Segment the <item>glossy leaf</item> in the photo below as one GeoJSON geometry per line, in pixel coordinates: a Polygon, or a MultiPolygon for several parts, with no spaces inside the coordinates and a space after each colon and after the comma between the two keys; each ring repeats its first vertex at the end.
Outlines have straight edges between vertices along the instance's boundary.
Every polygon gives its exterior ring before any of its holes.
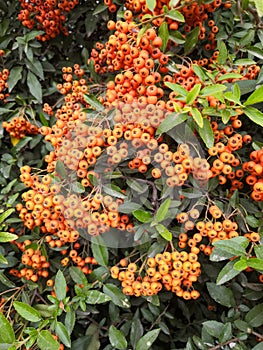
{"type": "Polygon", "coordinates": [[[214,242],[213,244],[216,248],[220,248],[223,251],[232,255],[233,256],[241,256],[246,254],[246,248],[249,243],[248,239],[244,237],[237,237],[227,240],[223,240],[214,242]]]}
{"type": "Polygon", "coordinates": [[[168,241],[171,241],[172,239],[172,234],[165,226],[161,224],[158,224],[155,226],[157,230],[161,237],[168,241]]]}
{"type": "Polygon", "coordinates": [[[9,92],[11,92],[18,82],[18,81],[22,79],[22,73],[23,67],[21,66],[13,66],[11,70],[8,79],[8,88],[9,92]]]}
{"type": "Polygon", "coordinates": [[[60,340],[65,346],[70,348],[71,346],[71,342],[70,335],[67,330],[67,329],[63,323],[61,322],[57,322],[56,325],[55,329],[55,333],[56,333],[60,340]]]}
{"type": "Polygon", "coordinates": [[[147,223],[147,222],[151,221],[152,217],[152,214],[149,212],[139,209],[133,212],[133,216],[139,221],[143,223],[147,223]]]}
{"type": "Polygon", "coordinates": [[[253,107],[245,107],[243,110],[246,116],[252,121],[258,125],[262,127],[263,127],[263,113],[257,109],[253,107]]]}
{"type": "Polygon", "coordinates": [[[171,113],[162,121],[157,130],[156,133],[158,135],[162,133],[169,132],[167,131],[171,130],[178,125],[181,124],[186,121],[189,117],[187,113],[181,113],[183,114],[175,113],[171,113]]]}
{"type": "Polygon", "coordinates": [[[198,109],[199,108],[192,108],[191,111],[192,116],[194,120],[201,129],[204,125],[204,121],[203,117],[201,113],[198,109]]]}
{"type": "Polygon", "coordinates": [[[115,285],[110,283],[108,283],[103,286],[103,292],[110,297],[111,297],[113,303],[118,306],[122,308],[129,308],[130,306],[129,300],[128,300],[127,296],[123,294],[119,288],[115,285]]]}
{"type": "Polygon", "coordinates": [[[247,313],[245,317],[245,321],[249,323],[250,326],[255,327],[260,327],[263,323],[263,303],[262,303],[255,306],[247,313]]]}
{"type": "Polygon", "coordinates": [[[37,344],[40,349],[41,350],[59,350],[60,345],[58,341],[54,339],[51,333],[47,330],[41,330],[37,339],[37,344]]]}
{"type": "Polygon", "coordinates": [[[54,288],[55,290],[56,296],[58,299],[59,300],[63,300],[66,296],[66,288],[67,284],[64,276],[62,272],[62,271],[59,270],[56,275],[55,280],[54,288]]]}
{"type": "Polygon", "coordinates": [[[219,52],[218,59],[218,64],[225,64],[228,56],[228,53],[226,45],[222,40],[218,40],[217,44],[217,48],[219,52]]]}
{"type": "Polygon", "coordinates": [[[209,148],[213,147],[214,143],[214,134],[210,123],[208,119],[206,118],[204,118],[203,121],[203,127],[199,127],[198,130],[198,132],[201,138],[207,147],[208,148],[209,148]]]}
{"type": "Polygon", "coordinates": [[[154,218],[156,222],[158,222],[163,221],[166,217],[171,203],[171,199],[169,198],[167,198],[160,206],[157,211],[154,218]]]}
{"type": "Polygon", "coordinates": [[[150,349],[151,345],[154,343],[158,336],[160,332],[160,329],[155,329],[148,332],[143,336],[141,338],[137,343],[135,349],[136,350],[146,350],[150,349]]]}
{"type": "Polygon", "coordinates": [[[245,106],[250,105],[251,105],[262,102],[263,100],[263,85],[262,85],[254,91],[248,98],[244,103],[245,106]]]}
{"type": "Polygon", "coordinates": [[[162,40],[162,44],[161,49],[163,52],[166,49],[169,38],[169,34],[168,25],[166,21],[164,21],[159,28],[158,32],[158,36],[160,36],[162,40]]]}
{"type": "Polygon", "coordinates": [[[42,318],[39,312],[34,308],[22,302],[16,301],[14,301],[13,305],[18,314],[28,321],[34,322],[38,322],[42,320],[42,318]]]}
{"type": "Polygon", "coordinates": [[[94,257],[100,266],[108,266],[108,261],[109,255],[107,247],[105,244],[105,242],[101,236],[95,236],[97,237],[92,237],[91,249],[94,257]]]}
{"type": "Polygon", "coordinates": [[[192,105],[198,96],[201,89],[201,84],[197,84],[192,88],[193,89],[189,91],[186,97],[186,102],[188,105],[192,105]]]}
{"type": "Polygon", "coordinates": [[[122,332],[115,327],[116,326],[111,325],[109,329],[109,336],[110,342],[113,348],[116,349],[122,350],[127,349],[127,341],[124,336],[122,332]]]}
{"type": "Polygon", "coordinates": [[[42,87],[38,79],[35,74],[29,71],[27,75],[27,83],[30,93],[35,97],[37,101],[41,102],[42,100],[42,87]]]}
{"type": "Polygon", "coordinates": [[[107,302],[111,300],[111,297],[99,291],[95,290],[90,290],[86,293],[85,298],[85,302],[88,304],[93,304],[91,305],[99,304],[107,302]]]}
{"type": "Polygon", "coordinates": [[[151,12],[153,12],[156,6],[156,0],[146,0],[146,4],[148,8],[151,12]]]}
{"type": "Polygon", "coordinates": [[[233,307],[235,304],[234,294],[233,294],[232,290],[224,286],[218,285],[214,283],[210,282],[209,281],[206,285],[209,293],[212,299],[213,299],[218,303],[224,306],[231,307],[233,307]]]}
{"type": "Polygon", "coordinates": [[[234,269],[233,267],[236,262],[235,260],[231,260],[233,261],[229,261],[223,268],[218,275],[216,282],[217,285],[221,285],[232,279],[237,276],[240,272],[234,269]]]}
{"type": "Polygon", "coordinates": [[[200,30],[199,26],[196,26],[191,32],[186,35],[186,41],[184,45],[184,54],[186,55],[190,53],[195,47],[198,41],[198,37],[200,32],[200,30]]]}
{"type": "Polygon", "coordinates": [[[165,14],[165,18],[166,17],[173,19],[175,21],[181,22],[185,22],[184,15],[183,17],[182,13],[177,10],[171,10],[165,14]]]}
{"type": "Polygon", "coordinates": [[[85,102],[86,102],[98,112],[100,112],[104,110],[104,107],[98,99],[93,95],[86,95],[85,93],[84,98],[85,102]]]}
{"type": "Polygon", "coordinates": [[[15,334],[13,329],[11,325],[2,313],[0,313],[0,342],[3,343],[11,344],[15,342],[15,334]]]}
{"type": "Polygon", "coordinates": [[[221,93],[226,90],[227,87],[224,85],[219,84],[215,84],[213,85],[207,86],[202,89],[200,93],[200,95],[205,97],[208,96],[212,96],[217,97],[217,94],[220,93],[221,93]]]}

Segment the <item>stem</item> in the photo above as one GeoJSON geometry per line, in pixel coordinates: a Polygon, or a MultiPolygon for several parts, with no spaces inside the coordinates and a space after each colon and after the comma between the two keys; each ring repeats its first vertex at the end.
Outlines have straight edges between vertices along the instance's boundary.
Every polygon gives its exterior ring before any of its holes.
{"type": "Polygon", "coordinates": [[[209,350],[215,350],[220,349],[220,348],[233,342],[240,342],[240,339],[236,337],[234,338],[233,338],[223,343],[221,343],[215,346],[208,349],[209,350]]]}

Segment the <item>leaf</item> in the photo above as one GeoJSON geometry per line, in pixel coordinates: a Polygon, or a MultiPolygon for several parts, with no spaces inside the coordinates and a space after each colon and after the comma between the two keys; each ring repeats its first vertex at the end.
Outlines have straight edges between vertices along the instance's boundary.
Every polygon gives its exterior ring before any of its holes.
{"type": "Polygon", "coordinates": [[[13,329],[11,325],[2,313],[0,313],[0,343],[4,343],[11,344],[15,342],[15,334],[13,329]]]}
{"type": "MultiPolygon", "coordinates": [[[[238,73],[227,73],[222,75],[216,79],[217,81],[217,82],[230,79],[238,79],[242,78],[242,75],[238,73]]],[[[237,86],[237,84],[234,85],[237,86]]]]}
{"type": "Polygon", "coordinates": [[[263,303],[260,304],[255,306],[247,313],[245,317],[245,321],[248,322],[251,327],[260,327],[263,323],[263,303]]]}
{"type": "Polygon", "coordinates": [[[35,74],[30,71],[28,71],[27,76],[27,85],[31,94],[35,97],[37,101],[41,103],[42,101],[42,88],[41,84],[40,84],[38,79],[35,74]]]}
{"type": "Polygon", "coordinates": [[[167,82],[165,82],[165,85],[173,91],[177,92],[179,96],[180,95],[186,97],[188,93],[188,91],[178,84],[167,82]]]}
{"type": "Polygon", "coordinates": [[[183,114],[175,113],[171,113],[162,121],[157,129],[156,134],[157,135],[164,133],[172,129],[176,126],[182,123],[189,118],[188,113],[181,113],[183,114]]]}
{"type": "Polygon", "coordinates": [[[0,217],[0,224],[1,224],[16,210],[13,208],[9,208],[11,209],[8,209],[1,214],[0,217]]]}
{"type": "Polygon", "coordinates": [[[241,257],[238,261],[235,262],[234,266],[233,266],[235,270],[240,271],[238,272],[245,270],[248,266],[247,259],[245,257],[241,257]]]}
{"type": "Polygon", "coordinates": [[[137,210],[136,210],[132,213],[135,218],[139,221],[143,223],[147,223],[147,222],[151,221],[152,217],[152,214],[149,212],[139,209],[137,210]]]}
{"type": "Polygon", "coordinates": [[[202,128],[204,124],[203,117],[201,113],[198,109],[199,108],[192,108],[191,113],[194,120],[200,128],[202,128]]]}
{"type": "Polygon", "coordinates": [[[254,247],[254,251],[256,255],[257,258],[263,260],[263,245],[259,245],[254,247]]]}
{"type": "Polygon", "coordinates": [[[129,214],[141,208],[141,204],[133,202],[125,202],[121,204],[118,208],[119,212],[129,214]]]}
{"type": "Polygon", "coordinates": [[[185,19],[181,12],[180,12],[177,10],[171,10],[165,14],[165,18],[166,17],[173,19],[175,21],[181,22],[185,22],[185,19]]]}
{"type": "Polygon", "coordinates": [[[157,222],[163,221],[165,219],[169,209],[171,203],[171,199],[169,198],[167,198],[160,206],[157,211],[155,215],[154,221],[155,220],[157,222]]]}
{"type": "Polygon", "coordinates": [[[234,269],[233,267],[236,262],[235,260],[231,260],[233,261],[229,261],[223,268],[218,275],[216,282],[217,285],[221,285],[232,279],[240,273],[240,272],[234,269]]]}
{"type": "Polygon", "coordinates": [[[32,137],[31,137],[28,136],[24,137],[21,139],[19,141],[15,146],[15,148],[14,146],[16,152],[18,152],[28,144],[32,139],[32,137]]]}
{"type": "Polygon", "coordinates": [[[1,254],[0,255],[0,264],[8,264],[8,262],[6,258],[1,254]]]}
{"type": "Polygon", "coordinates": [[[263,15],[263,2],[260,0],[254,0],[254,3],[259,16],[260,17],[262,17],[263,15]]]}
{"type": "Polygon", "coordinates": [[[161,50],[164,51],[166,49],[169,38],[169,34],[168,25],[166,21],[164,21],[159,28],[158,32],[158,36],[162,39],[162,43],[161,50]]]}
{"type": "Polygon", "coordinates": [[[217,48],[219,52],[218,58],[217,60],[219,65],[224,64],[225,64],[228,56],[228,53],[227,48],[224,42],[222,41],[224,40],[218,40],[217,44],[217,48]]]}
{"type": "Polygon", "coordinates": [[[95,290],[91,290],[87,292],[85,296],[85,302],[88,304],[93,304],[91,305],[98,304],[99,304],[107,302],[111,300],[111,297],[99,291],[95,290]]]}
{"type": "Polygon", "coordinates": [[[170,241],[172,240],[172,234],[165,226],[161,224],[158,224],[155,226],[158,232],[165,240],[170,241]]]}
{"type": "Polygon", "coordinates": [[[223,327],[219,336],[219,339],[220,343],[223,343],[229,340],[230,338],[231,340],[232,334],[232,326],[230,322],[227,322],[223,327]]]}
{"type": "Polygon", "coordinates": [[[262,85],[254,91],[248,98],[244,103],[245,106],[250,105],[251,105],[262,102],[263,100],[263,85],[262,85]]]}
{"type": "Polygon", "coordinates": [[[85,191],[85,187],[80,183],[76,181],[77,182],[72,182],[71,185],[71,190],[72,192],[77,194],[84,193],[85,191]]]}
{"type": "Polygon", "coordinates": [[[103,4],[99,4],[95,9],[93,12],[93,14],[94,16],[101,13],[102,12],[103,12],[108,8],[107,6],[103,4]]]}
{"type": "Polygon", "coordinates": [[[90,94],[91,95],[88,95],[84,94],[84,98],[85,102],[86,102],[98,112],[102,112],[104,110],[104,106],[101,103],[95,96],[90,94]]]}
{"type": "Polygon", "coordinates": [[[146,0],[146,4],[148,8],[151,12],[153,12],[156,6],[156,0],[146,0]]]}
{"type": "Polygon", "coordinates": [[[60,345],[57,340],[54,339],[51,333],[47,330],[41,330],[37,339],[37,344],[40,349],[41,350],[59,350],[60,345]]]}
{"type": "Polygon", "coordinates": [[[186,41],[184,45],[184,54],[186,55],[190,53],[194,48],[196,45],[198,41],[198,37],[200,32],[200,29],[198,25],[197,27],[192,30],[191,32],[186,35],[186,41]]]}
{"type": "Polygon", "coordinates": [[[17,235],[7,232],[0,232],[0,243],[3,243],[12,241],[17,239],[18,237],[17,235]]]}
{"type": "Polygon", "coordinates": [[[142,336],[143,334],[143,327],[141,322],[139,318],[139,314],[140,313],[136,312],[131,325],[130,337],[130,341],[133,348],[135,348],[136,343],[137,343],[142,336]]]}
{"type": "Polygon", "coordinates": [[[22,73],[23,67],[21,66],[13,66],[11,70],[8,79],[8,88],[9,92],[11,92],[18,82],[18,81],[22,79],[22,73]]]}
{"type": "Polygon", "coordinates": [[[67,178],[68,174],[64,164],[62,161],[58,160],[56,162],[55,170],[63,179],[66,178],[67,178]]]}
{"type": "Polygon", "coordinates": [[[137,46],[139,46],[141,40],[143,36],[147,29],[147,26],[144,26],[139,30],[136,41],[137,46]]]}
{"type": "Polygon", "coordinates": [[[18,314],[28,321],[33,322],[38,322],[42,320],[42,318],[39,312],[35,309],[29,305],[22,302],[14,301],[13,305],[18,314]]]}
{"type": "Polygon", "coordinates": [[[255,123],[263,127],[263,113],[257,109],[253,107],[245,107],[243,110],[247,117],[255,123]]]}
{"type": "Polygon", "coordinates": [[[101,236],[95,236],[97,237],[92,237],[91,249],[94,257],[98,263],[99,265],[108,267],[108,255],[109,255],[107,247],[105,244],[105,242],[101,236]]]}
{"type": "Polygon", "coordinates": [[[251,227],[255,228],[259,227],[259,221],[255,216],[251,215],[247,215],[245,219],[246,219],[247,224],[251,227]]]}
{"type": "Polygon", "coordinates": [[[198,96],[201,88],[201,84],[196,84],[193,88],[193,89],[189,91],[186,97],[186,102],[188,105],[192,105],[198,96]]]}
{"type": "Polygon", "coordinates": [[[208,96],[212,96],[217,97],[218,94],[226,90],[228,88],[225,85],[221,84],[215,84],[213,85],[207,86],[202,89],[200,93],[200,95],[205,97],[208,96]]]}
{"type": "Polygon", "coordinates": [[[143,193],[149,188],[146,185],[142,186],[138,181],[130,179],[127,179],[126,184],[127,182],[128,187],[129,187],[133,190],[138,193],[143,193]]]}
{"type": "Polygon", "coordinates": [[[205,330],[208,334],[214,337],[218,338],[223,329],[223,323],[213,320],[209,321],[206,321],[202,323],[205,330]]]}
{"type": "Polygon", "coordinates": [[[263,50],[258,47],[254,46],[249,46],[251,47],[247,47],[246,50],[246,51],[254,56],[259,58],[262,59],[263,59],[263,50]]]}
{"type": "Polygon", "coordinates": [[[261,272],[263,272],[263,261],[262,259],[254,258],[249,258],[247,262],[248,266],[252,268],[261,272]]]}
{"type": "Polygon", "coordinates": [[[214,143],[214,134],[210,122],[207,118],[203,118],[203,127],[198,127],[198,132],[201,138],[207,147],[208,148],[209,148],[213,147],[214,143]]]}
{"type": "Polygon", "coordinates": [[[112,346],[112,347],[117,349],[122,350],[127,348],[127,342],[122,332],[115,327],[116,326],[111,325],[109,329],[109,339],[112,346]]]}
{"type": "Polygon", "coordinates": [[[65,318],[65,325],[69,334],[71,334],[74,328],[76,320],[76,317],[75,310],[71,310],[67,311],[65,318]]]}
{"type": "Polygon", "coordinates": [[[111,184],[110,187],[106,186],[103,187],[103,191],[107,194],[111,196],[116,198],[125,199],[126,197],[126,195],[125,194],[121,192],[121,188],[113,184],[111,184]]]}
{"type": "Polygon", "coordinates": [[[70,336],[67,329],[63,323],[61,322],[57,322],[55,328],[55,332],[59,339],[65,346],[70,348],[71,346],[71,341],[70,336]]]}
{"type": "Polygon", "coordinates": [[[213,299],[218,303],[224,306],[229,307],[233,307],[235,304],[235,299],[232,290],[224,286],[218,285],[214,283],[210,282],[209,281],[206,285],[209,293],[212,299],[213,299]]]}
{"type": "Polygon", "coordinates": [[[122,308],[129,308],[130,306],[130,304],[126,295],[124,295],[116,285],[109,283],[108,283],[103,286],[103,292],[110,297],[111,297],[113,303],[118,306],[122,308]]]}
{"type": "Polygon", "coordinates": [[[155,329],[148,332],[143,336],[141,338],[137,343],[135,349],[136,350],[148,350],[157,338],[160,332],[160,329],[155,329]]]}
{"type": "Polygon", "coordinates": [[[76,284],[80,284],[87,285],[87,279],[85,275],[78,267],[74,266],[70,266],[69,271],[70,275],[72,279],[76,284]]]}
{"type": "Polygon", "coordinates": [[[241,256],[246,254],[246,249],[245,249],[248,245],[249,244],[249,240],[245,237],[235,237],[228,240],[223,240],[214,242],[213,244],[216,248],[220,248],[223,251],[227,253],[229,253],[233,256],[241,256]]]}
{"type": "Polygon", "coordinates": [[[56,295],[56,296],[58,299],[59,300],[63,300],[66,296],[66,288],[67,284],[65,278],[63,274],[59,269],[56,275],[54,287],[56,295]]]}

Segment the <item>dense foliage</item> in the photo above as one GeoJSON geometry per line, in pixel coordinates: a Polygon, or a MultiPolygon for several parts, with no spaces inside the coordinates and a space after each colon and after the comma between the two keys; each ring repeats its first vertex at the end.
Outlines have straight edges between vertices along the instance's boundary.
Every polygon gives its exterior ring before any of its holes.
{"type": "Polygon", "coordinates": [[[263,8],[261,0],[139,0],[116,1],[64,0],[0,0],[0,185],[0,295],[0,349],[52,349],[104,350],[117,349],[153,350],[162,349],[263,349],[263,137],[262,88],[263,32],[263,8]]]}

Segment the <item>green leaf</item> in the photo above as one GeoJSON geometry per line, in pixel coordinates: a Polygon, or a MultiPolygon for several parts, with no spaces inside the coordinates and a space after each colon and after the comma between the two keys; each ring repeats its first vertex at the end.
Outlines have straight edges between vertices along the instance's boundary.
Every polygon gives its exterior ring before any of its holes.
{"type": "Polygon", "coordinates": [[[234,238],[227,240],[223,240],[214,242],[213,244],[216,248],[220,248],[223,251],[232,255],[233,256],[241,256],[246,254],[246,247],[248,246],[249,242],[249,240],[245,237],[234,237],[234,238]]]}
{"type": "Polygon", "coordinates": [[[15,146],[15,148],[14,146],[16,152],[18,152],[22,150],[22,148],[24,148],[32,139],[32,137],[31,137],[28,136],[24,137],[21,139],[20,140],[15,146]]]}
{"type": "Polygon", "coordinates": [[[212,127],[209,120],[207,118],[203,118],[203,127],[198,127],[198,132],[201,138],[207,147],[208,148],[209,148],[213,147],[214,143],[214,133],[212,129],[212,127]]]}
{"type": "Polygon", "coordinates": [[[1,214],[0,217],[0,224],[1,224],[16,210],[13,208],[9,208],[11,209],[8,209],[1,214]]]}
{"type": "Polygon", "coordinates": [[[40,84],[38,79],[35,74],[30,71],[28,71],[27,76],[27,85],[31,94],[35,97],[37,101],[41,103],[42,101],[42,88],[41,84],[40,84]]]}
{"type": "Polygon", "coordinates": [[[56,295],[56,296],[58,299],[59,300],[63,300],[66,296],[66,288],[67,284],[64,276],[62,272],[63,271],[58,270],[57,274],[56,274],[54,287],[56,295]]]}
{"type": "Polygon", "coordinates": [[[56,324],[55,331],[56,335],[60,338],[59,339],[65,346],[70,348],[71,346],[71,341],[70,336],[67,329],[63,323],[61,322],[57,322],[56,324]]]}
{"type": "Polygon", "coordinates": [[[86,102],[98,112],[102,112],[105,108],[104,107],[101,103],[95,96],[90,94],[91,95],[86,95],[85,93],[84,98],[85,102],[86,102]]]}
{"type": "Polygon", "coordinates": [[[234,269],[233,267],[236,262],[235,260],[231,260],[233,261],[229,261],[223,268],[218,275],[216,282],[217,285],[221,285],[232,279],[237,276],[240,272],[234,269]]]}
{"type": "Polygon", "coordinates": [[[259,245],[254,247],[254,251],[256,255],[257,258],[263,260],[263,245],[259,245]]]}
{"type": "Polygon", "coordinates": [[[77,194],[84,193],[85,191],[85,187],[80,183],[76,181],[74,182],[72,182],[71,185],[71,190],[72,192],[77,194]]]}
{"type": "Polygon", "coordinates": [[[74,266],[70,266],[69,271],[70,275],[72,279],[76,284],[80,284],[87,285],[87,280],[86,276],[78,267],[74,266]]]}
{"type": "Polygon", "coordinates": [[[173,91],[177,92],[177,94],[182,96],[186,97],[188,93],[188,91],[178,84],[175,83],[165,82],[165,85],[173,91]]]}
{"type": "Polygon", "coordinates": [[[227,341],[232,338],[232,326],[230,322],[227,322],[223,327],[221,332],[219,338],[220,343],[223,343],[227,341]]]}
{"type": "Polygon", "coordinates": [[[6,258],[1,254],[0,255],[0,264],[8,264],[8,262],[6,258]]]}
{"type": "Polygon", "coordinates": [[[263,15],[263,2],[260,0],[254,0],[254,3],[259,16],[260,17],[262,17],[263,15]]]}
{"type": "Polygon", "coordinates": [[[157,338],[160,332],[160,329],[155,329],[148,332],[143,336],[139,340],[136,345],[135,350],[146,350],[150,349],[151,346],[157,338]]]}
{"type": "Polygon", "coordinates": [[[2,313],[0,313],[0,343],[4,343],[11,344],[15,342],[15,334],[13,329],[11,325],[2,313]]]}
{"type": "Polygon", "coordinates": [[[245,257],[241,257],[238,261],[236,261],[233,267],[235,267],[233,268],[239,272],[244,270],[248,267],[248,263],[246,258],[245,257]]]}
{"type": "Polygon", "coordinates": [[[125,194],[121,192],[121,188],[113,184],[111,184],[109,188],[109,186],[103,186],[103,191],[107,194],[111,196],[116,198],[125,199],[126,197],[126,195],[125,194]]]}
{"type": "Polygon", "coordinates": [[[18,82],[18,81],[22,79],[22,73],[23,67],[21,66],[13,66],[11,70],[8,79],[8,88],[9,92],[11,92],[18,82]]]}
{"type": "Polygon", "coordinates": [[[111,344],[114,349],[117,349],[122,350],[127,348],[127,342],[122,332],[115,327],[116,326],[111,325],[109,329],[109,339],[111,344]]]}
{"type": "Polygon", "coordinates": [[[186,97],[186,102],[188,105],[192,105],[198,96],[201,88],[201,84],[196,84],[193,88],[193,89],[189,91],[186,97]]]}
{"type": "Polygon", "coordinates": [[[156,0],[146,0],[146,4],[148,8],[151,12],[153,12],[156,6],[156,0]]]}
{"type": "Polygon", "coordinates": [[[29,305],[22,302],[14,301],[13,305],[18,314],[28,321],[33,322],[38,322],[42,320],[42,318],[39,312],[35,309],[29,305]]]}
{"type": "Polygon", "coordinates": [[[248,98],[244,103],[245,106],[250,105],[251,105],[262,102],[263,100],[263,85],[262,85],[254,91],[248,98]]]}
{"type": "Polygon", "coordinates": [[[108,267],[108,261],[109,255],[107,247],[105,243],[105,242],[101,236],[95,236],[97,237],[92,237],[91,249],[94,257],[98,263],[99,265],[108,267]]]}
{"type": "Polygon", "coordinates": [[[263,261],[262,259],[254,258],[249,258],[247,262],[248,266],[252,268],[261,272],[263,272],[263,261]]]}
{"type": "Polygon", "coordinates": [[[103,12],[108,8],[107,6],[103,4],[99,4],[95,9],[93,12],[93,14],[94,16],[103,12]]]}
{"type": "Polygon", "coordinates": [[[0,243],[3,243],[12,241],[17,239],[18,237],[17,235],[7,232],[0,232],[0,243]]]}
{"type": "Polygon", "coordinates": [[[160,206],[157,211],[155,215],[154,220],[157,222],[163,221],[166,217],[171,203],[171,199],[169,198],[167,198],[160,206]]]}
{"type": "Polygon", "coordinates": [[[143,193],[147,190],[147,186],[143,186],[139,183],[140,182],[135,180],[129,179],[128,178],[126,182],[128,186],[129,187],[133,190],[138,193],[143,193]]]}
{"type": "Polygon", "coordinates": [[[251,327],[260,327],[263,323],[263,303],[260,304],[255,306],[247,313],[245,317],[245,321],[248,322],[251,327]]]}
{"type": "Polygon", "coordinates": [[[188,113],[181,113],[183,114],[175,113],[171,113],[162,121],[157,129],[156,134],[157,135],[164,133],[172,129],[176,126],[182,123],[189,118],[188,113]]]}
{"type": "Polygon", "coordinates": [[[205,330],[208,334],[216,338],[218,338],[223,329],[223,323],[216,321],[212,320],[210,321],[206,321],[202,323],[205,330]]]}
{"type": "Polygon", "coordinates": [[[95,290],[89,290],[85,295],[85,302],[88,304],[93,304],[91,305],[98,304],[99,304],[107,302],[111,300],[111,297],[99,291],[95,290]]]}
{"type": "Polygon", "coordinates": [[[194,48],[196,45],[198,41],[198,37],[200,32],[200,30],[199,26],[196,26],[191,32],[186,35],[186,41],[184,45],[184,54],[186,55],[190,53],[194,48]]]}
{"type": "Polygon", "coordinates": [[[65,318],[65,325],[69,334],[71,334],[74,328],[76,320],[76,317],[75,310],[71,310],[67,311],[65,318]]]}
{"type": "Polygon", "coordinates": [[[159,28],[158,32],[158,36],[161,37],[162,41],[161,51],[165,51],[169,38],[169,34],[168,25],[166,21],[164,21],[159,28]]]}
{"type": "Polygon", "coordinates": [[[165,226],[161,224],[158,224],[155,226],[158,232],[165,240],[170,241],[172,240],[172,234],[165,226]]]}
{"type": "Polygon", "coordinates": [[[64,164],[62,161],[58,160],[56,162],[55,171],[63,178],[61,179],[67,178],[68,174],[64,164]]]}
{"type": "MultiPolygon", "coordinates": [[[[217,78],[217,82],[224,81],[222,80],[234,79],[238,79],[242,78],[242,75],[238,73],[227,73],[225,74],[224,74],[217,78]]],[[[236,84],[235,85],[236,87],[236,84]]]]}
{"type": "Polygon", "coordinates": [[[263,343],[261,342],[258,343],[258,344],[254,346],[251,350],[263,350],[263,343]]]}
{"type": "Polygon", "coordinates": [[[259,58],[262,59],[263,59],[263,50],[258,47],[254,46],[249,46],[251,47],[247,47],[246,50],[246,51],[254,56],[259,58]]]}
{"type": "Polygon", "coordinates": [[[129,214],[141,208],[141,204],[133,202],[125,202],[121,204],[118,208],[119,212],[129,214]]]}
{"type": "Polygon", "coordinates": [[[139,221],[143,223],[147,223],[147,222],[151,221],[152,217],[152,214],[149,212],[139,209],[137,210],[136,210],[132,213],[135,218],[139,221]]]}
{"type": "Polygon", "coordinates": [[[110,297],[111,297],[113,303],[118,306],[122,308],[129,308],[130,306],[129,300],[128,300],[127,296],[123,294],[119,288],[116,285],[108,283],[103,286],[103,292],[110,297]]]}
{"type": "Polygon", "coordinates": [[[185,39],[183,35],[182,36],[181,32],[173,30],[170,30],[170,32],[169,39],[174,42],[180,45],[180,44],[184,44],[185,43],[185,39]]]}
{"type": "Polygon", "coordinates": [[[212,299],[213,299],[218,303],[224,306],[229,307],[233,307],[235,304],[235,299],[232,290],[224,286],[218,285],[214,283],[210,282],[209,281],[206,285],[209,293],[212,299]]]}
{"type": "Polygon", "coordinates": [[[57,340],[54,339],[51,333],[47,330],[41,330],[37,339],[37,344],[40,349],[41,350],[59,350],[60,345],[57,340]]]}
{"type": "Polygon", "coordinates": [[[147,26],[144,26],[139,30],[136,41],[137,46],[139,46],[141,40],[143,36],[147,29],[147,26]]]}
{"type": "Polygon", "coordinates": [[[259,227],[259,221],[255,216],[251,215],[247,215],[246,218],[245,217],[247,223],[250,227],[257,228],[259,227]]]}
{"type": "Polygon", "coordinates": [[[221,65],[225,64],[228,56],[228,53],[227,48],[224,42],[222,41],[224,40],[218,40],[217,44],[217,48],[219,52],[218,59],[218,64],[221,65]]]}
{"type": "Polygon", "coordinates": [[[179,22],[185,22],[184,15],[183,17],[182,13],[177,10],[171,10],[165,14],[165,17],[167,17],[179,22]]]}
{"type": "Polygon", "coordinates": [[[141,322],[139,318],[139,314],[140,313],[136,312],[133,318],[132,324],[131,326],[130,337],[130,341],[133,348],[135,348],[136,343],[137,343],[142,336],[143,334],[143,327],[141,322]]]}
{"type": "Polygon", "coordinates": [[[257,109],[253,107],[245,107],[243,110],[243,111],[250,120],[259,125],[262,127],[263,127],[263,113],[257,109]]]}
{"type": "Polygon", "coordinates": [[[191,113],[194,120],[200,128],[202,128],[204,124],[203,117],[201,113],[198,109],[199,108],[192,108],[191,113]]]}
{"type": "Polygon", "coordinates": [[[207,86],[202,89],[200,93],[200,95],[205,97],[208,96],[212,96],[217,97],[218,94],[221,93],[227,89],[227,87],[225,85],[221,84],[215,84],[213,85],[207,86]]]}

